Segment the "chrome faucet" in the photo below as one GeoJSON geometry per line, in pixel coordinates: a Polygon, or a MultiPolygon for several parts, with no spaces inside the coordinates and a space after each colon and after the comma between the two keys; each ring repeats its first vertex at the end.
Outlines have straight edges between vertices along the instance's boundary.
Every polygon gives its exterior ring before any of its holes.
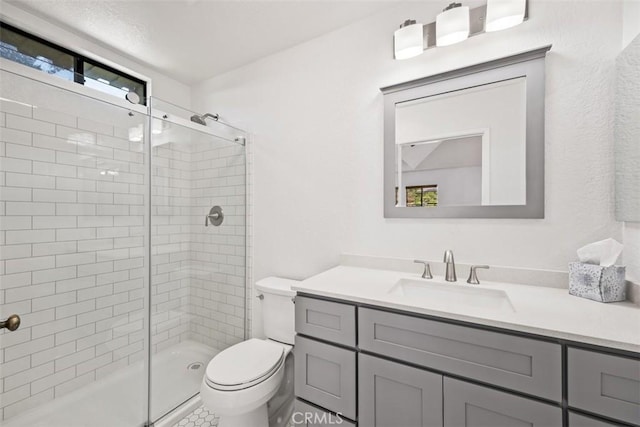
{"type": "Polygon", "coordinates": [[[446,250],[444,254],[444,259],[443,261],[446,265],[445,280],[451,282],[456,282],[457,278],[455,269],[455,265],[453,253],[451,250],[446,250]]]}

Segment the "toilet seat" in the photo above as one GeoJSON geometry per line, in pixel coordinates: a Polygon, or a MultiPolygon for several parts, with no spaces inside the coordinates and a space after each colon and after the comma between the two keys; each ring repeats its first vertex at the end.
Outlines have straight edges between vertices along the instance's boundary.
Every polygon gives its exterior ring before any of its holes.
{"type": "Polygon", "coordinates": [[[222,391],[242,390],[256,385],[270,378],[283,364],[286,356],[285,347],[269,340],[250,339],[225,349],[213,358],[207,366],[205,377],[205,383],[211,388],[222,391]]]}

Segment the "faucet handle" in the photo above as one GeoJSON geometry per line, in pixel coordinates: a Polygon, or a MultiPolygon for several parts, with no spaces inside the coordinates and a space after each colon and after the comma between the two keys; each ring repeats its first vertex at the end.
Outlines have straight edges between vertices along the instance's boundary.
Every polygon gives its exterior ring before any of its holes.
{"type": "Polygon", "coordinates": [[[432,279],[433,277],[430,269],[430,265],[428,262],[421,260],[414,260],[414,263],[420,263],[424,265],[424,269],[421,277],[427,279],[432,279]]]}
{"type": "Polygon", "coordinates": [[[487,265],[472,265],[470,269],[470,271],[468,279],[467,278],[467,283],[472,284],[480,284],[480,282],[478,279],[477,275],[476,270],[480,268],[484,269],[488,269],[491,267],[487,265]]]}

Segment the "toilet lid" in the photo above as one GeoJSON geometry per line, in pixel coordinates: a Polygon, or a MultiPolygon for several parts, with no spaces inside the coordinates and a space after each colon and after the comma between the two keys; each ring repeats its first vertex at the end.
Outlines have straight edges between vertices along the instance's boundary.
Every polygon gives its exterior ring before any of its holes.
{"type": "Polygon", "coordinates": [[[206,368],[206,378],[210,383],[223,386],[234,386],[249,385],[266,376],[270,375],[280,365],[284,355],[284,347],[273,342],[259,339],[250,339],[225,349],[213,358],[206,368]]]}

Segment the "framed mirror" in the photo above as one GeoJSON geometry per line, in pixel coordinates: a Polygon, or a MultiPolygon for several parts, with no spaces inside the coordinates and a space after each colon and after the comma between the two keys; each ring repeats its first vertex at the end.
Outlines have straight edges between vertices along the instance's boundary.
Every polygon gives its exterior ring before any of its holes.
{"type": "Polygon", "coordinates": [[[417,218],[440,217],[469,218],[544,218],[544,59],[551,46],[381,89],[384,95],[384,215],[389,218],[417,218]]]}
{"type": "Polygon", "coordinates": [[[635,37],[616,59],[615,137],[615,163],[616,179],[615,183],[616,195],[615,212],[617,221],[634,222],[640,222],[640,171],[638,167],[638,160],[640,156],[640,93],[638,89],[640,82],[640,35],[635,37]]]}

